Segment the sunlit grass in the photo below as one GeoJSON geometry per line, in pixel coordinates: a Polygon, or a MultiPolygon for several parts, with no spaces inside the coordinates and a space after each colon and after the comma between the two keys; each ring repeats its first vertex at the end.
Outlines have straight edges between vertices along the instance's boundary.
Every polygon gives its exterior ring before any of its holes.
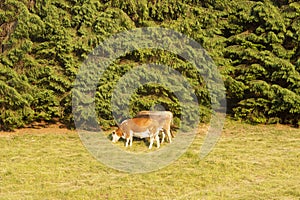
{"type": "MultiPolygon", "coordinates": [[[[199,151],[205,135],[205,126],[199,129],[199,133],[193,143],[185,154],[167,167],[155,172],[143,174],[129,174],[109,168],[100,163],[85,149],[76,132],[60,133],[48,133],[40,134],[34,133],[0,134],[0,199],[300,199],[300,176],[299,172],[300,158],[300,130],[280,125],[259,125],[255,126],[227,120],[223,134],[221,138],[211,153],[201,161],[199,157],[199,151]]],[[[141,140],[135,140],[130,151],[148,151],[148,143],[141,140]]],[[[116,145],[125,150],[124,144],[121,140],[116,145]]],[[[156,150],[155,144],[152,151],[156,150]]],[[[169,144],[163,144],[163,148],[169,144]]]]}

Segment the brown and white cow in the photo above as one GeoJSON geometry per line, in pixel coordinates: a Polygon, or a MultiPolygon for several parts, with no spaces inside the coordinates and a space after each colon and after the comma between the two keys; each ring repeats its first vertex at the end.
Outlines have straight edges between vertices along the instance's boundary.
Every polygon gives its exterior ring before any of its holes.
{"type": "MultiPolygon", "coordinates": [[[[139,118],[146,117],[156,120],[162,128],[163,131],[167,134],[169,142],[171,143],[172,142],[171,129],[171,125],[173,121],[173,116],[172,112],[168,111],[140,111],[137,115],[136,117],[141,117],[139,118]]],[[[161,143],[165,142],[164,141],[165,134],[162,134],[162,141],[161,143]]]]}
{"type": "Polygon", "coordinates": [[[132,146],[133,137],[137,137],[142,138],[150,137],[150,142],[149,149],[151,149],[155,139],[157,143],[157,148],[161,147],[160,146],[159,138],[158,136],[159,132],[162,128],[156,120],[149,118],[145,118],[141,117],[143,118],[135,118],[124,120],[120,125],[118,129],[112,133],[112,142],[114,143],[118,141],[121,137],[125,139],[126,139],[126,147],[128,147],[129,140],[130,142],[130,146],[132,146]]]}

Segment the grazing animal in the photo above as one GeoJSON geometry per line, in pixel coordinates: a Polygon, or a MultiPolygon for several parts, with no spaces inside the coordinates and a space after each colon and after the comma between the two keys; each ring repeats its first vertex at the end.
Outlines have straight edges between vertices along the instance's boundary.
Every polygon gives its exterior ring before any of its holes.
{"type": "Polygon", "coordinates": [[[131,118],[133,119],[128,119],[123,121],[120,125],[118,129],[112,133],[112,142],[114,143],[118,141],[121,137],[125,139],[126,139],[126,145],[124,146],[128,147],[129,140],[130,142],[130,146],[132,146],[133,137],[145,138],[148,137],[150,138],[150,142],[149,149],[151,149],[155,139],[157,143],[157,148],[161,147],[160,146],[160,143],[158,135],[160,130],[162,129],[159,125],[159,124],[156,120],[149,118],[131,118]]]}
{"type": "MultiPolygon", "coordinates": [[[[156,120],[162,128],[163,132],[167,134],[169,142],[171,143],[172,141],[172,136],[173,136],[171,132],[171,125],[173,121],[173,116],[172,112],[168,111],[140,111],[137,115],[136,117],[138,118],[142,118],[147,117],[156,120]]],[[[164,142],[165,134],[163,134],[162,137],[162,143],[164,142]]]]}

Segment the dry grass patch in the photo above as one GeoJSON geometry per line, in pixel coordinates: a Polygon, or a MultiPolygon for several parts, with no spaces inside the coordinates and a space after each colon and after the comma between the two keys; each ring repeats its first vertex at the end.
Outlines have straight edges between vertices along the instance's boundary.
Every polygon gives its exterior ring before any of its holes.
{"type": "MultiPolygon", "coordinates": [[[[205,133],[199,133],[186,153],[173,163],[161,170],[145,174],[131,174],[120,172],[105,166],[93,158],[83,146],[76,132],[62,129],[40,129],[41,134],[29,129],[12,134],[1,133],[0,142],[1,149],[0,156],[0,199],[288,199],[300,199],[300,181],[299,169],[300,161],[300,130],[280,125],[272,125],[268,126],[262,125],[254,126],[232,121],[228,119],[225,126],[223,135],[211,153],[203,161],[199,157],[200,147],[205,137],[205,133]]],[[[147,150],[147,145],[142,141],[134,141],[134,150],[147,150]]],[[[117,145],[123,148],[124,144],[120,141],[117,145]]],[[[205,125],[201,131],[205,130],[205,125]]]]}

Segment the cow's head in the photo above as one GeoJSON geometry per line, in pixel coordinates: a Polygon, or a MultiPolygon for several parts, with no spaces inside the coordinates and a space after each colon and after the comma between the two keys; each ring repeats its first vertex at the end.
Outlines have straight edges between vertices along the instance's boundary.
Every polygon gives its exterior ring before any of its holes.
{"type": "Polygon", "coordinates": [[[118,141],[122,136],[123,134],[120,128],[119,128],[115,131],[113,131],[112,136],[112,142],[114,143],[118,141]]]}

